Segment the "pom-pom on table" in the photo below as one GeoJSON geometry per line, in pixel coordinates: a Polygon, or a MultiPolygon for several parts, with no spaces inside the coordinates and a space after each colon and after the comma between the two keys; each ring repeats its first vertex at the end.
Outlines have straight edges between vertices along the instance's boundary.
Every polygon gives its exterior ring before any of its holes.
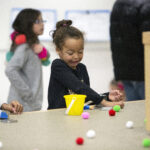
{"type": "Polygon", "coordinates": [[[3,146],[3,144],[0,140],[0,150],[3,146]]]}
{"type": "Polygon", "coordinates": [[[40,150],[80,150],[78,149],[87,150],[148,150],[149,148],[145,148],[142,144],[142,140],[145,138],[150,138],[150,135],[147,134],[145,130],[144,117],[145,119],[145,101],[137,101],[135,102],[125,102],[125,106],[123,110],[114,117],[110,117],[108,114],[108,111],[103,111],[99,109],[89,110],[85,110],[90,113],[90,119],[83,120],[81,116],[75,116],[65,115],[66,109],[57,109],[45,111],[41,111],[24,113],[20,115],[9,115],[10,119],[18,120],[18,122],[10,124],[0,122],[0,139],[3,143],[3,150],[32,150],[36,148],[40,150]],[[96,137],[92,139],[87,139],[86,134],[89,129],[93,129],[96,133],[96,137]],[[134,123],[134,128],[130,130],[126,129],[125,124],[127,120],[132,120],[134,123]],[[76,144],[76,138],[81,136],[84,140],[84,144],[80,145],[76,144]]]}
{"type": "Polygon", "coordinates": [[[116,112],[112,109],[108,111],[110,116],[115,116],[115,114],[116,112]]]}
{"type": "Polygon", "coordinates": [[[88,132],[86,134],[87,137],[90,138],[94,138],[96,135],[95,131],[91,129],[92,130],[88,130],[88,132]]]}
{"type": "Polygon", "coordinates": [[[143,138],[142,145],[145,147],[150,147],[150,138],[148,139],[149,138],[145,138],[144,140],[143,138]]]}
{"type": "Polygon", "coordinates": [[[119,112],[121,108],[119,105],[115,105],[113,108],[114,111],[119,112]]]}
{"type": "Polygon", "coordinates": [[[91,115],[87,112],[83,112],[82,115],[83,120],[84,119],[88,119],[90,116],[91,115]]]}
{"type": "Polygon", "coordinates": [[[82,145],[84,143],[84,139],[82,137],[78,137],[76,140],[76,142],[78,145],[82,145]]]}
{"type": "Polygon", "coordinates": [[[126,128],[130,128],[129,129],[133,128],[133,123],[134,125],[133,121],[127,121],[126,124],[126,128]]]}

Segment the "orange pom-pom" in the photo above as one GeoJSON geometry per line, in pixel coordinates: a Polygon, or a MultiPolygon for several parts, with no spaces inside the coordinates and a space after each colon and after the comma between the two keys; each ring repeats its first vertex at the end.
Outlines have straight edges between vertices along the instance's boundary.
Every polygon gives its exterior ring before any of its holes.
{"type": "Polygon", "coordinates": [[[16,35],[15,42],[18,46],[19,45],[25,43],[26,43],[26,36],[23,34],[21,34],[17,36],[16,35]]]}

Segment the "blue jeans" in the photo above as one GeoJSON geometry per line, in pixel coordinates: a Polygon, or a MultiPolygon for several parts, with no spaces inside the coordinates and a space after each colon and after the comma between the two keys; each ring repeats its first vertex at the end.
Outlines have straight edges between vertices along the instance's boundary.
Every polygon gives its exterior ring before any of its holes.
{"type": "Polygon", "coordinates": [[[136,100],[144,100],[145,98],[145,89],[144,82],[142,81],[124,81],[126,80],[122,81],[122,83],[123,83],[126,95],[126,99],[129,101],[136,100]]]}

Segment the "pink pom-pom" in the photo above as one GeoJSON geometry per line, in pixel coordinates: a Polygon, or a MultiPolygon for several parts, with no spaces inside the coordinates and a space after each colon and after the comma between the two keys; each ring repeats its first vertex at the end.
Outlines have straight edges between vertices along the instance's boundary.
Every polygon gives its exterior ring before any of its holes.
{"type": "Polygon", "coordinates": [[[90,115],[88,112],[83,112],[82,115],[83,120],[84,119],[88,119],[90,115]]]}
{"type": "Polygon", "coordinates": [[[10,36],[11,40],[14,40],[14,38],[18,32],[15,31],[11,33],[10,36]]]}
{"type": "Polygon", "coordinates": [[[123,91],[124,89],[124,87],[122,83],[118,83],[118,85],[119,89],[123,91]]]}
{"type": "Polygon", "coordinates": [[[42,59],[47,57],[47,51],[45,47],[43,47],[43,49],[38,55],[39,58],[42,59]]]}

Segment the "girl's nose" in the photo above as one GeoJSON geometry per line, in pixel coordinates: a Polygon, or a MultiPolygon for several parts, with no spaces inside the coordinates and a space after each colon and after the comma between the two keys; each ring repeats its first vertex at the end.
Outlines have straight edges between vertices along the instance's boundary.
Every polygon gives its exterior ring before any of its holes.
{"type": "Polygon", "coordinates": [[[78,58],[79,56],[76,52],[74,55],[74,58],[78,58]]]}

